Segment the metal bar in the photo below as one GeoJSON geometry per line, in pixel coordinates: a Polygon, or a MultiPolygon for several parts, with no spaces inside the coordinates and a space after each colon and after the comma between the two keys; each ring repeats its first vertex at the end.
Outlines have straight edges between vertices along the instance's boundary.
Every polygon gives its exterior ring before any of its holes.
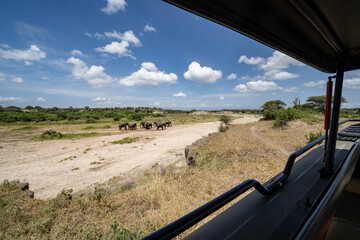
{"type": "Polygon", "coordinates": [[[324,170],[324,176],[331,176],[333,173],[334,158],[335,154],[336,145],[336,141],[338,130],[339,117],[340,113],[340,108],[342,96],[342,92],[343,80],[344,72],[343,63],[338,63],[337,68],[336,80],[335,85],[335,89],[333,107],[331,123],[330,130],[329,140],[327,148],[328,152],[326,156],[326,158],[324,170]]]}
{"type": "Polygon", "coordinates": [[[200,221],[225,205],[240,195],[253,187],[255,187],[261,194],[268,195],[271,193],[259,183],[255,180],[250,179],[246,181],[223,194],[195,210],[182,217],[174,222],[168,225],[148,236],[143,239],[149,240],[152,239],[170,239],[176,236],[200,221]]]}

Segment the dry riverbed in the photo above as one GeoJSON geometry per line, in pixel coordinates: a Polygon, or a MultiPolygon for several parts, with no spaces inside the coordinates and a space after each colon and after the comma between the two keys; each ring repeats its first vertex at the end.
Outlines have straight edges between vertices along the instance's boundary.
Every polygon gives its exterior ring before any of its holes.
{"type": "MultiPolygon", "coordinates": [[[[218,130],[219,122],[209,122],[174,126],[159,131],[139,129],[132,131],[120,131],[116,129],[107,129],[101,131],[114,135],[85,138],[74,140],[59,140],[37,141],[30,140],[29,134],[25,134],[21,132],[9,134],[1,128],[0,135],[0,181],[4,179],[13,180],[18,180],[22,182],[29,182],[31,190],[35,192],[35,197],[43,199],[54,197],[64,189],[73,189],[75,193],[96,183],[101,183],[115,176],[136,169],[142,170],[148,168],[157,163],[166,165],[178,162],[184,165],[184,148],[198,139],[218,130]],[[111,142],[126,138],[138,138],[137,141],[127,144],[112,144],[111,142]]],[[[258,121],[260,118],[248,115],[234,120],[233,124],[241,124],[258,121]]]]}

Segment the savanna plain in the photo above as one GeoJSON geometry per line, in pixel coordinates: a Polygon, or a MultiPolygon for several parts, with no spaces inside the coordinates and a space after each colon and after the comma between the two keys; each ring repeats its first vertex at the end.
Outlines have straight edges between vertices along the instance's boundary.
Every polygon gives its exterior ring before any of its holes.
{"type": "MultiPolygon", "coordinates": [[[[166,119],[172,121],[172,125],[163,130],[139,128],[139,122],[136,130],[119,130],[115,121],[71,124],[62,123],[4,124],[0,126],[0,176],[2,183],[0,187],[0,239],[139,239],[166,225],[246,180],[252,178],[264,183],[283,169],[289,155],[309,142],[309,135],[323,130],[322,116],[305,119],[294,120],[279,128],[274,128],[273,121],[260,121],[261,116],[253,114],[195,112],[184,114],[167,114],[166,119]],[[184,155],[184,148],[202,137],[206,137],[207,141],[203,144],[193,146],[193,152],[196,157],[195,163],[189,166],[184,155]],[[21,191],[15,181],[29,182],[31,191],[35,192],[35,198],[30,198],[27,192],[21,191]],[[47,139],[41,138],[42,134],[50,130],[61,134],[61,138],[47,139]],[[226,114],[231,120],[224,131],[221,127],[220,114],[226,114]]],[[[178,237],[181,238],[223,210],[223,208],[178,237]]],[[[157,121],[156,117],[144,120],[157,121]]]]}

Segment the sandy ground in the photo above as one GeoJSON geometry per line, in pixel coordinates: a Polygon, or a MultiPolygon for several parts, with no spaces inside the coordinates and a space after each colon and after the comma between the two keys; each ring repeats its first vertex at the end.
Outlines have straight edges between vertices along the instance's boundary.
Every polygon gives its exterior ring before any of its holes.
{"type": "MultiPolygon", "coordinates": [[[[117,135],[95,137],[72,140],[31,141],[29,136],[20,132],[10,134],[2,129],[0,136],[1,145],[0,152],[0,181],[4,179],[13,180],[18,180],[22,182],[29,182],[31,190],[35,192],[35,197],[42,199],[54,197],[64,189],[73,189],[75,193],[96,183],[101,183],[115,176],[136,169],[146,169],[156,163],[163,164],[170,164],[182,159],[181,163],[185,163],[184,156],[184,148],[203,136],[217,131],[220,122],[210,122],[173,126],[160,131],[139,129],[132,131],[120,131],[116,129],[110,129],[106,131],[117,135]],[[126,137],[139,137],[139,141],[128,144],[111,144],[110,142],[122,139],[126,137]],[[101,164],[90,164],[96,162],[101,164]]],[[[259,118],[251,115],[245,115],[242,117],[234,120],[232,124],[243,124],[260,120],[259,118]]]]}

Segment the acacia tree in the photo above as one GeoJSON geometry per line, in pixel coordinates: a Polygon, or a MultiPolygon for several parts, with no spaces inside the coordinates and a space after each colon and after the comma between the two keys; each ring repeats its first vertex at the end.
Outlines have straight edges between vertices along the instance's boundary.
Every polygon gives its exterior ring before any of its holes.
{"type": "Polygon", "coordinates": [[[260,107],[263,108],[263,115],[265,119],[266,120],[270,120],[275,119],[279,111],[279,110],[283,109],[286,105],[283,101],[279,100],[272,100],[274,101],[269,101],[265,103],[260,107]]]}
{"type": "MultiPolygon", "coordinates": [[[[325,112],[326,98],[325,94],[320,96],[312,96],[307,98],[306,102],[313,103],[318,110],[322,112],[325,112]]],[[[341,99],[341,103],[347,103],[346,99],[343,96],[341,99]]]]}

